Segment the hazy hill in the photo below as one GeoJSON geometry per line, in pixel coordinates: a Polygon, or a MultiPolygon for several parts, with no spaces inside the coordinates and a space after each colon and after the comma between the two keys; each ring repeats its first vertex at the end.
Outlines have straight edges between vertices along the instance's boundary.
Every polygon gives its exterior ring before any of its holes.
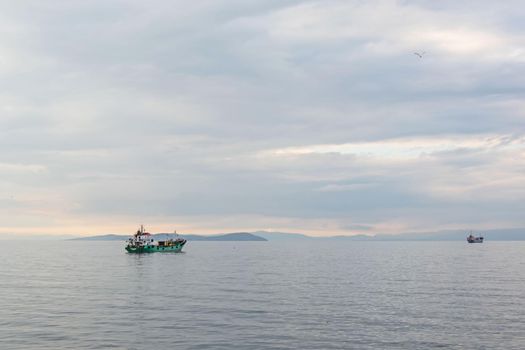
{"type": "Polygon", "coordinates": [[[274,232],[261,231],[257,231],[252,233],[256,235],[270,241],[279,240],[297,240],[314,239],[313,237],[298,233],[294,233],[274,232]]]}
{"type": "MultiPolygon", "coordinates": [[[[414,233],[399,235],[399,240],[465,240],[468,232],[464,230],[448,230],[444,231],[421,233],[414,233]]],[[[480,230],[473,230],[473,234],[484,236],[489,241],[506,241],[525,240],[525,229],[521,228],[516,229],[502,229],[480,230]]],[[[383,240],[387,239],[383,234],[377,237],[383,240]]]]}
{"type": "Polygon", "coordinates": [[[71,239],[71,240],[92,241],[121,241],[129,239],[129,235],[105,234],[107,235],[101,235],[85,237],[80,237],[71,239]]]}
{"type": "MultiPolygon", "coordinates": [[[[464,230],[445,230],[443,231],[428,232],[406,233],[393,235],[381,234],[371,236],[365,235],[342,236],[320,237],[314,237],[298,233],[273,232],[259,231],[251,233],[246,232],[230,233],[214,235],[199,235],[189,234],[180,236],[190,241],[291,241],[320,240],[324,239],[333,240],[360,241],[464,241],[468,233],[464,230]]],[[[481,234],[488,241],[521,241],[525,240],[525,228],[509,229],[473,230],[474,234],[481,234]]],[[[75,240],[101,241],[127,240],[129,235],[106,234],[97,236],[76,238],[75,240]]],[[[166,239],[167,236],[174,238],[173,234],[160,233],[152,235],[158,240],[166,239]]]]}
{"type": "MultiPolygon", "coordinates": [[[[394,235],[380,234],[372,236],[361,235],[349,236],[338,236],[330,237],[330,239],[350,240],[359,241],[464,241],[469,232],[462,230],[443,230],[443,231],[409,233],[398,234],[394,235]]],[[[519,228],[517,229],[502,229],[480,230],[473,230],[473,235],[481,235],[488,241],[520,241],[525,240],[525,228],[519,228]]]]}
{"type": "Polygon", "coordinates": [[[267,239],[251,233],[243,232],[237,233],[229,233],[225,234],[204,236],[204,235],[182,235],[180,236],[190,241],[267,241],[267,239]]]}
{"type": "MultiPolygon", "coordinates": [[[[263,237],[270,241],[279,240],[307,240],[318,239],[339,240],[362,241],[464,241],[469,232],[463,230],[443,230],[443,231],[404,233],[392,235],[387,234],[369,235],[336,236],[324,237],[314,237],[302,234],[294,233],[271,232],[259,231],[255,232],[256,235],[263,237]]],[[[502,229],[480,230],[473,230],[474,235],[483,235],[487,241],[521,241],[525,240],[525,228],[519,228],[515,229],[502,229]]]]}
{"type": "MultiPolygon", "coordinates": [[[[267,241],[267,239],[255,235],[250,233],[242,232],[237,233],[232,233],[216,235],[211,235],[207,236],[203,235],[181,235],[179,236],[186,239],[189,241],[267,241]]],[[[99,235],[95,236],[74,238],[73,240],[88,241],[125,241],[131,236],[129,235],[106,234],[108,235],[99,235]]],[[[175,235],[171,234],[163,233],[151,234],[157,240],[164,240],[168,238],[175,238],[175,235]]]]}

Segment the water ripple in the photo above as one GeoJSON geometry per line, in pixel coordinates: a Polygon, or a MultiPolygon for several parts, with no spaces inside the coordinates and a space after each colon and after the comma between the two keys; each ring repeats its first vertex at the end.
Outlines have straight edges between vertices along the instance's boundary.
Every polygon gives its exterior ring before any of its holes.
{"type": "Polygon", "coordinates": [[[525,244],[513,242],[488,242],[475,247],[459,242],[292,242],[236,243],[234,250],[229,243],[189,242],[185,254],[128,255],[123,252],[122,244],[113,242],[70,242],[12,242],[0,248],[4,263],[0,267],[0,343],[2,349],[238,349],[522,349],[525,342],[525,257],[525,244]]]}

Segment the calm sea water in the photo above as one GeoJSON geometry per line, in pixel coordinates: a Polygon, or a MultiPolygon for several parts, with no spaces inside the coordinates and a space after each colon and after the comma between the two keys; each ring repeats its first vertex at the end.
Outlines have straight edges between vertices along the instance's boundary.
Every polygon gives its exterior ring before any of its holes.
{"type": "Polygon", "coordinates": [[[521,242],[488,242],[476,245],[459,242],[249,242],[189,242],[182,254],[126,255],[121,242],[82,242],[74,241],[32,242],[2,242],[0,273],[0,349],[353,349],[525,349],[525,244],[521,242]]]}

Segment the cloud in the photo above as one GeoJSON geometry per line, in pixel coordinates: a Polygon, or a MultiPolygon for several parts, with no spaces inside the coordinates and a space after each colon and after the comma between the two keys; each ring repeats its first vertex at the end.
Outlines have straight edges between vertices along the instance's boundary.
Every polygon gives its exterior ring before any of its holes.
{"type": "Polygon", "coordinates": [[[343,144],[327,145],[314,145],[292,148],[287,148],[267,151],[263,154],[266,154],[278,156],[333,153],[340,154],[346,154],[364,157],[377,158],[382,160],[418,158],[425,155],[431,155],[444,152],[471,151],[521,151],[525,150],[525,137],[515,138],[510,135],[492,135],[482,136],[462,135],[464,136],[442,137],[437,137],[394,139],[371,142],[363,142],[343,144]]]}
{"type": "Polygon", "coordinates": [[[68,232],[128,228],[130,223],[151,222],[167,226],[177,223],[187,231],[270,228],[321,233],[355,233],[351,228],[363,225],[376,232],[469,226],[473,223],[510,226],[524,225],[518,212],[523,208],[523,122],[524,26],[518,19],[523,11],[516,0],[497,7],[492,2],[412,1],[260,1],[220,0],[195,2],[154,0],[150,2],[110,0],[85,3],[50,0],[1,3],[0,75],[4,88],[0,95],[0,187],[3,193],[14,193],[14,200],[1,201],[3,231],[68,232]],[[422,60],[413,55],[413,51],[427,51],[422,60]]]}

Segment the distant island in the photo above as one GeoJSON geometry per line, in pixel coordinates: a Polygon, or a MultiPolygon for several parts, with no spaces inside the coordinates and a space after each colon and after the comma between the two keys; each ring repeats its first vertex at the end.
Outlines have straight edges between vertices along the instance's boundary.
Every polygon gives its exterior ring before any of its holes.
{"type": "MultiPolygon", "coordinates": [[[[194,234],[180,235],[178,236],[191,241],[268,241],[264,238],[251,233],[243,232],[239,232],[237,233],[231,233],[215,235],[196,235],[194,234]]],[[[105,234],[107,235],[103,235],[84,237],[80,237],[71,239],[71,240],[90,241],[120,241],[127,240],[131,235],[105,234]]],[[[176,235],[167,233],[157,233],[152,235],[156,240],[161,240],[167,238],[172,238],[176,235]]]]}
{"type": "MultiPolygon", "coordinates": [[[[444,231],[391,234],[363,235],[315,237],[300,233],[272,232],[265,231],[245,232],[228,233],[212,235],[182,234],[179,236],[190,241],[297,241],[320,240],[370,241],[464,241],[468,232],[464,230],[444,230],[444,231]]],[[[525,228],[519,228],[517,229],[506,229],[474,230],[475,233],[480,233],[485,237],[487,241],[525,241],[525,228]]],[[[72,240],[89,241],[121,241],[129,239],[130,235],[110,234],[93,236],[73,238],[72,240]]],[[[168,237],[173,238],[174,234],[162,233],[158,233],[153,235],[157,239],[162,239],[168,237]]]]}
{"type": "MultiPolygon", "coordinates": [[[[271,232],[263,231],[257,231],[252,233],[271,241],[279,240],[277,241],[291,240],[295,241],[302,240],[334,240],[357,241],[464,241],[468,234],[467,230],[458,229],[454,230],[449,230],[422,232],[418,232],[394,234],[384,234],[366,235],[362,234],[354,235],[346,235],[319,237],[310,236],[300,233],[271,232]]],[[[511,229],[501,229],[473,230],[474,233],[481,234],[489,241],[525,241],[525,228],[515,228],[511,229]]]]}

